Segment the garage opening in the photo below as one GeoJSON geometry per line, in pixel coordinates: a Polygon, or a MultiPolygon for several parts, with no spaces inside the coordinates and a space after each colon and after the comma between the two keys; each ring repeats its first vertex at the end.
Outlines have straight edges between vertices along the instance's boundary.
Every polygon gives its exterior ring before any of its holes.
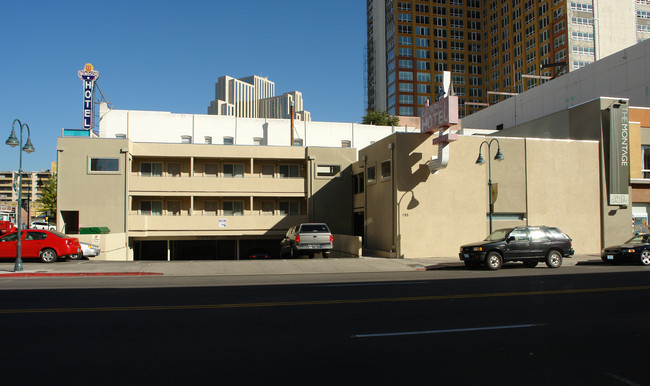
{"type": "Polygon", "coordinates": [[[280,239],[247,239],[237,240],[193,239],[191,240],[137,240],[133,242],[134,250],[134,260],[150,260],[165,261],[169,260],[174,261],[205,260],[244,260],[268,258],[281,258],[280,249],[280,239]]]}
{"type": "Polygon", "coordinates": [[[158,241],[135,241],[134,246],[134,260],[158,260],[167,261],[167,240],[160,240],[158,241]]]}
{"type": "Polygon", "coordinates": [[[174,240],[170,241],[171,259],[174,260],[236,260],[236,240],[174,240]]]}

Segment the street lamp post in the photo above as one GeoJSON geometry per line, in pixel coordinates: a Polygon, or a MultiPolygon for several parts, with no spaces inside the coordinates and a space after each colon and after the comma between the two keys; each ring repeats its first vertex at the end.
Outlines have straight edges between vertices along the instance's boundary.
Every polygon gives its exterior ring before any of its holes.
{"type": "Polygon", "coordinates": [[[18,172],[19,176],[18,180],[17,219],[17,241],[16,254],[17,254],[14,267],[14,272],[23,271],[21,255],[21,242],[22,234],[21,229],[22,225],[21,222],[22,200],[22,152],[31,153],[35,151],[35,149],[30,138],[30,130],[28,125],[22,123],[17,119],[15,119],[12,124],[12,131],[5,143],[12,147],[19,146],[19,170],[18,172]],[[28,132],[28,139],[23,147],[23,128],[26,127],[28,132]],[[16,122],[18,122],[20,129],[20,140],[17,138],[14,127],[16,122]]]}
{"type": "Polygon", "coordinates": [[[491,145],[495,140],[497,144],[497,151],[494,160],[502,160],[505,158],[501,152],[499,140],[495,138],[489,141],[484,141],[480,144],[479,149],[479,154],[475,164],[484,164],[485,162],[482,156],[481,151],[484,144],[487,145],[488,151],[488,171],[489,175],[488,184],[489,208],[489,230],[491,235],[493,229],[493,221],[494,205],[492,197],[491,163],[490,152],[491,145]]]}

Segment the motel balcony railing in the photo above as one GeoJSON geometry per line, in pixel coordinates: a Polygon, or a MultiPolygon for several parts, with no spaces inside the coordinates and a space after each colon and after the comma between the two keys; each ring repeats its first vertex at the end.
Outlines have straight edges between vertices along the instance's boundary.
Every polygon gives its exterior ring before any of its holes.
{"type": "Polygon", "coordinates": [[[304,215],[254,215],[232,216],[205,216],[201,215],[183,216],[160,216],[128,215],[128,231],[131,236],[238,236],[283,235],[291,226],[308,221],[308,217],[304,215]]]}
{"type": "Polygon", "coordinates": [[[240,178],[206,177],[144,177],[131,175],[129,182],[129,193],[148,193],[162,195],[172,192],[177,193],[198,194],[206,192],[215,193],[222,193],[226,195],[233,195],[238,194],[256,196],[277,196],[304,197],[306,190],[305,178],[271,178],[249,177],[240,178]]]}

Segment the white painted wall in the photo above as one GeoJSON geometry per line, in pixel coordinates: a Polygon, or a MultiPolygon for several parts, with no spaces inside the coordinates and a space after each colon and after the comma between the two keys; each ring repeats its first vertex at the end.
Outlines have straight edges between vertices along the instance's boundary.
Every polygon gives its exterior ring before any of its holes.
{"type": "MultiPolygon", "coordinates": [[[[105,138],[116,138],[120,133],[135,142],[181,143],[181,136],[187,135],[192,136],[192,143],[204,143],[204,136],[212,136],[212,144],[223,144],[223,136],[233,137],[235,145],[254,145],[254,137],[265,138],[264,144],[272,146],[290,146],[290,119],[241,118],[198,114],[180,114],[167,112],[108,109],[107,104],[100,104],[99,136],[105,138]]],[[[394,132],[416,132],[417,128],[404,126],[398,127],[366,125],[354,123],[294,121],[294,137],[303,139],[303,146],[341,147],[341,140],[351,140],[351,146],[360,149],[394,132]]]]}

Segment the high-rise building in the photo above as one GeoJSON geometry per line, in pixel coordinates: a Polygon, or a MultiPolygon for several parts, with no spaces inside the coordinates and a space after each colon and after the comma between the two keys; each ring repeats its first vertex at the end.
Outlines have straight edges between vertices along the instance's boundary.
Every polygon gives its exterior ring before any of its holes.
{"type": "Polygon", "coordinates": [[[450,71],[454,92],[459,98],[460,117],[464,116],[565,73],[579,68],[650,37],[650,0],[402,0],[367,0],[367,109],[378,111],[388,111],[391,115],[418,116],[428,99],[433,101],[442,89],[443,71],[450,71]]]}
{"type": "Polygon", "coordinates": [[[253,76],[237,79],[227,76],[220,76],[215,86],[215,100],[211,102],[208,108],[208,114],[215,115],[235,116],[245,118],[272,118],[285,119],[290,118],[292,104],[294,109],[294,118],[303,121],[310,121],[310,112],[304,111],[302,93],[298,91],[287,92],[279,96],[275,96],[275,84],[266,77],[253,76]]]}
{"type": "MultiPolygon", "coordinates": [[[[44,170],[37,172],[22,172],[22,202],[25,210],[30,209],[25,214],[29,213],[29,218],[23,217],[24,223],[29,223],[32,218],[36,217],[40,214],[41,208],[39,201],[43,196],[43,189],[48,183],[53,172],[49,170],[44,170]]],[[[19,180],[18,171],[2,171],[0,174],[0,207],[13,210],[17,205],[18,198],[17,185],[19,180]]]]}

